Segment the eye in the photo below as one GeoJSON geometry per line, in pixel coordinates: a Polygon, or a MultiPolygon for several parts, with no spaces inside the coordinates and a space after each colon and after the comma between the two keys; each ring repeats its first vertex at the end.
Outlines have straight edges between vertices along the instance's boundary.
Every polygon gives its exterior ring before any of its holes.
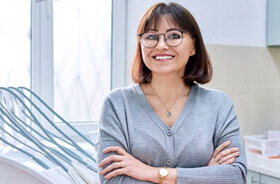
{"type": "Polygon", "coordinates": [[[182,36],[180,32],[176,31],[175,32],[171,32],[167,34],[167,39],[181,39],[182,36]]]}
{"type": "Polygon", "coordinates": [[[144,36],[144,39],[151,40],[157,40],[158,37],[157,34],[151,33],[146,33],[142,36],[144,36]]]}

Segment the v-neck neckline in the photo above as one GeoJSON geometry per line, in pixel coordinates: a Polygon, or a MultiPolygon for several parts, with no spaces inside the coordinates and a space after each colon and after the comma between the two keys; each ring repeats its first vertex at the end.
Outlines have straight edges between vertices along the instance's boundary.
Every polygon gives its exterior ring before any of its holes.
{"type": "Polygon", "coordinates": [[[188,98],[185,103],[179,115],[171,127],[168,126],[159,116],[154,110],[148,100],[142,89],[139,84],[135,84],[134,87],[139,96],[139,100],[143,107],[147,112],[153,121],[164,131],[168,130],[172,130],[172,132],[176,132],[184,121],[187,116],[189,113],[194,102],[198,87],[198,85],[195,85],[191,86],[190,92],[188,98]]]}

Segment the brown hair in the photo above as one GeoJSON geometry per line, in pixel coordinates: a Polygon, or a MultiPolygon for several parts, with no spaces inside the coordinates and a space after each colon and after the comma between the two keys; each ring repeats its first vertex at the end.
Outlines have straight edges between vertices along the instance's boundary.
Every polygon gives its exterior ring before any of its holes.
{"type": "MultiPolygon", "coordinates": [[[[195,81],[197,83],[204,84],[210,81],[212,77],[212,67],[210,59],[204,44],[202,36],[198,25],[196,21],[190,12],[182,6],[176,3],[157,3],[148,9],[140,21],[138,26],[137,35],[145,32],[149,29],[156,28],[157,24],[162,16],[166,16],[169,20],[176,24],[181,29],[184,31],[188,31],[194,40],[194,45],[196,54],[190,57],[188,62],[186,65],[184,74],[183,78],[186,85],[193,85],[195,81]]],[[[132,72],[132,78],[135,83],[150,83],[152,76],[152,72],[148,69],[144,63],[142,56],[141,49],[140,37],[137,36],[137,46],[135,54],[133,59],[132,72]]]]}

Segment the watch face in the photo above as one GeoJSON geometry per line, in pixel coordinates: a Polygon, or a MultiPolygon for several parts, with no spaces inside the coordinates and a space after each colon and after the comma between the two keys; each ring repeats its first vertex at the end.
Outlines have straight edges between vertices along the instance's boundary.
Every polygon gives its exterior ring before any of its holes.
{"type": "Polygon", "coordinates": [[[164,177],[168,175],[168,170],[165,168],[161,168],[159,171],[160,175],[164,177]]]}

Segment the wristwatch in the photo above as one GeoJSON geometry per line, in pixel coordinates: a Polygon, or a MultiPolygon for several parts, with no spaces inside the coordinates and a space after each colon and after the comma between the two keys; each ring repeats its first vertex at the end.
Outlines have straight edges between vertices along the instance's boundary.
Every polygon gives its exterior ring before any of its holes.
{"type": "Polygon", "coordinates": [[[166,177],[168,175],[168,171],[167,168],[162,168],[158,171],[159,175],[159,184],[162,184],[164,177],[166,177]]]}

